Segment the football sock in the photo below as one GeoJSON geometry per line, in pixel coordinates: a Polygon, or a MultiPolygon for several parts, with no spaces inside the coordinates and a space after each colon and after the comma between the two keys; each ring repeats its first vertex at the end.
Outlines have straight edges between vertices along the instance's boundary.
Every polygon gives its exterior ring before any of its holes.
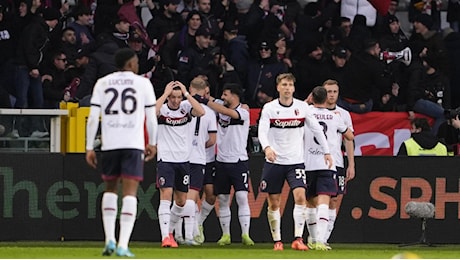
{"type": "Polygon", "coordinates": [[[229,200],[230,196],[229,194],[220,194],[219,196],[218,194],[219,206],[219,218],[220,224],[222,231],[223,234],[230,234],[231,210],[230,212],[229,200]]]}
{"type": "Polygon", "coordinates": [[[306,220],[306,216],[305,211],[306,211],[306,207],[305,205],[301,205],[295,204],[294,207],[293,211],[294,227],[294,236],[297,238],[302,238],[303,236],[304,229],[306,220]]]}
{"type": "Polygon", "coordinates": [[[169,237],[170,220],[171,210],[170,211],[171,202],[167,200],[160,200],[159,208],[158,211],[158,215],[162,240],[168,237],[169,237]]]}
{"type": "Polygon", "coordinates": [[[268,209],[267,212],[267,217],[272,235],[273,240],[276,241],[281,241],[281,218],[279,209],[275,211],[268,209]]]}
{"type": "Polygon", "coordinates": [[[137,198],[133,196],[126,196],[123,198],[123,202],[120,217],[120,231],[119,236],[118,247],[124,248],[128,248],[128,245],[134,225],[136,219],[137,209],[137,198]]]}
{"type": "Polygon", "coordinates": [[[250,218],[251,218],[249,205],[248,200],[248,192],[246,191],[237,191],[235,194],[237,203],[238,205],[238,216],[242,232],[242,236],[244,234],[249,234],[250,224],[250,218]]]}
{"type": "Polygon", "coordinates": [[[106,245],[110,241],[116,242],[115,233],[115,229],[118,207],[118,195],[114,193],[110,192],[104,192],[102,199],[101,205],[102,211],[102,219],[104,230],[105,235],[105,239],[106,245]]]}

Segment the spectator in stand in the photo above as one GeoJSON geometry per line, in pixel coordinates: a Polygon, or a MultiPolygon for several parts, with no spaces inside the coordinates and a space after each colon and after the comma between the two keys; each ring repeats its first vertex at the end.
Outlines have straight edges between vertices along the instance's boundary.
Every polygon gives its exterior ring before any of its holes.
{"type": "Polygon", "coordinates": [[[68,65],[73,65],[75,64],[75,60],[79,49],[76,44],[76,37],[75,30],[70,27],[66,27],[62,32],[60,49],[63,51],[67,58],[68,65]]]}
{"type": "Polygon", "coordinates": [[[209,29],[203,24],[195,33],[195,44],[187,49],[181,53],[179,57],[178,70],[178,75],[179,81],[183,82],[187,84],[195,77],[199,75],[206,75],[209,70],[209,65],[213,59],[208,48],[210,43],[211,37],[211,33],[209,29]]]}
{"type": "Polygon", "coordinates": [[[408,46],[409,41],[407,37],[401,29],[399,20],[396,16],[392,15],[388,15],[385,20],[383,26],[381,34],[379,43],[382,50],[395,51],[399,51],[403,49],[408,46]]]}
{"type": "Polygon", "coordinates": [[[373,99],[380,99],[384,93],[391,89],[391,84],[388,80],[384,78],[384,66],[383,62],[379,60],[380,48],[379,43],[373,39],[365,40],[364,51],[357,51],[352,53],[348,62],[348,68],[343,82],[341,82],[342,90],[341,97],[339,98],[338,105],[350,112],[361,113],[371,112],[374,103],[373,99]]]}
{"type": "Polygon", "coordinates": [[[439,141],[437,137],[432,132],[427,119],[423,118],[415,118],[411,120],[411,138],[403,142],[400,147],[398,152],[398,156],[448,156],[447,147],[439,141]]]}
{"type": "MultiPolygon", "coordinates": [[[[224,0],[220,0],[218,1],[211,1],[211,12],[214,16],[216,19],[218,23],[218,27],[222,30],[225,24],[229,22],[231,20],[233,24],[237,19],[237,14],[238,10],[235,1],[224,0]]],[[[222,34],[219,35],[222,36],[222,34]]]]}
{"type": "Polygon", "coordinates": [[[175,32],[179,31],[183,26],[184,22],[180,14],[178,14],[176,10],[180,0],[160,0],[160,9],[152,19],[148,23],[146,29],[151,40],[157,39],[158,44],[162,45],[165,41],[171,39],[175,32]]]}
{"type": "Polygon", "coordinates": [[[447,14],[447,22],[449,22],[451,28],[456,32],[460,32],[460,1],[458,0],[450,0],[448,1],[447,14]]]}
{"type": "Polygon", "coordinates": [[[81,79],[81,82],[76,95],[77,98],[81,100],[80,105],[88,105],[89,98],[92,92],[94,85],[98,79],[117,70],[114,59],[114,55],[117,50],[121,48],[125,48],[129,47],[127,41],[129,37],[130,25],[126,20],[122,20],[117,17],[112,22],[112,33],[103,33],[99,35],[96,40],[96,49],[90,54],[89,62],[81,79]],[[84,101],[80,99],[86,98],[84,101]]]}
{"type": "MultiPolygon", "coordinates": [[[[6,9],[4,6],[0,6],[0,85],[9,93],[14,93],[14,88],[11,83],[14,81],[12,77],[14,73],[14,66],[11,62],[15,55],[16,48],[14,36],[15,32],[15,26],[12,15],[8,14],[6,9]]],[[[5,97],[9,97],[8,95],[5,97]]]]}
{"type": "Polygon", "coordinates": [[[148,58],[148,49],[144,47],[143,41],[139,34],[138,34],[134,31],[130,33],[130,37],[128,39],[128,44],[131,49],[135,51],[137,56],[139,60],[139,70],[138,74],[150,78],[152,77],[152,73],[155,68],[154,68],[156,60],[156,57],[152,57],[148,58]]]}
{"type": "Polygon", "coordinates": [[[94,15],[94,35],[98,36],[99,34],[104,33],[111,33],[113,30],[113,20],[117,17],[117,13],[123,3],[123,0],[98,0],[94,15]]]}
{"type": "Polygon", "coordinates": [[[423,65],[425,69],[425,72],[422,77],[419,84],[410,89],[409,89],[407,105],[408,105],[409,119],[415,119],[415,112],[424,114],[434,118],[435,122],[431,130],[434,135],[437,134],[439,126],[446,121],[444,114],[444,108],[450,108],[450,88],[448,79],[437,70],[437,65],[436,60],[431,58],[430,56],[423,57],[423,65]]]}
{"type": "Polygon", "coordinates": [[[238,29],[236,25],[229,21],[225,23],[223,30],[224,32],[224,38],[228,43],[225,45],[223,53],[225,53],[227,60],[235,69],[238,74],[240,81],[244,81],[247,77],[248,65],[249,58],[248,44],[246,40],[246,36],[238,34],[238,29]]]}
{"type": "Polygon", "coordinates": [[[326,61],[323,65],[321,71],[321,79],[323,82],[328,79],[332,79],[336,80],[339,84],[344,81],[345,76],[346,72],[347,60],[348,60],[349,52],[345,47],[341,46],[336,46],[332,53],[331,59],[326,61]]]}
{"type": "Polygon", "coordinates": [[[367,19],[366,16],[361,15],[357,14],[354,19],[353,23],[353,27],[351,29],[347,42],[348,46],[346,46],[347,48],[351,50],[351,52],[359,52],[363,50],[364,49],[365,41],[371,38],[372,37],[372,33],[370,29],[366,24],[367,19]]]}
{"type": "MultiPolygon", "coordinates": [[[[42,17],[38,15],[34,16],[29,24],[25,27],[20,39],[18,49],[16,60],[15,83],[16,97],[15,108],[43,108],[43,91],[41,79],[41,74],[39,68],[43,60],[43,54],[49,42],[48,38],[49,34],[58,23],[61,14],[57,10],[50,8],[43,9],[42,17]]],[[[33,117],[30,123],[30,126],[20,125],[19,132],[20,136],[26,136],[30,135],[36,137],[43,137],[47,134],[38,117],[33,117]]]]}
{"type": "Polygon", "coordinates": [[[65,54],[61,51],[56,51],[51,57],[51,58],[43,68],[41,78],[43,86],[44,108],[59,108],[59,102],[64,99],[65,89],[67,87],[65,75],[65,71],[67,66],[67,59],[65,54]]]}
{"type": "Polygon", "coordinates": [[[275,54],[274,45],[267,41],[262,41],[259,46],[259,57],[256,59],[249,60],[247,79],[244,102],[253,108],[259,107],[263,107],[264,104],[272,100],[277,97],[276,84],[276,78],[279,74],[288,72],[287,66],[283,63],[278,61],[275,54]]]}
{"type": "Polygon", "coordinates": [[[218,40],[221,33],[221,29],[219,26],[217,18],[214,15],[211,11],[211,0],[197,0],[198,10],[202,18],[202,24],[208,27],[210,31],[211,36],[211,40],[210,45],[213,46],[217,46],[217,40],[218,40]]]}
{"type": "Polygon", "coordinates": [[[449,74],[451,90],[451,108],[460,107],[460,86],[460,73],[457,72],[460,70],[460,32],[454,32],[448,28],[445,30],[444,37],[444,43],[446,47],[448,55],[450,72],[449,74]]]}
{"type": "Polygon", "coordinates": [[[352,28],[352,23],[350,18],[346,17],[340,17],[340,22],[339,27],[342,31],[344,37],[347,38],[348,38],[352,28]]]}
{"type": "Polygon", "coordinates": [[[439,65],[437,69],[441,71],[445,75],[449,76],[449,64],[447,56],[447,51],[444,44],[442,34],[430,29],[433,27],[433,19],[427,14],[421,14],[415,18],[413,25],[415,33],[412,34],[410,40],[411,42],[417,41],[421,43],[426,49],[422,50],[418,55],[423,58],[425,56],[431,56],[439,65]]]}
{"type": "Polygon", "coordinates": [[[379,13],[378,12],[377,17],[376,28],[375,33],[379,34],[386,29],[387,23],[386,23],[388,20],[390,16],[395,16],[396,14],[397,8],[399,4],[399,0],[391,0],[388,8],[388,12],[384,15],[382,15],[379,13]]]}
{"type": "Polygon", "coordinates": [[[81,48],[84,45],[93,43],[95,40],[92,33],[90,28],[93,17],[92,18],[91,10],[87,7],[83,5],[79,5],[73,8],[73,14],[75,21],[69,24],[68,27],[73,28],[75,32],[76,40],[76,44],[77,48],[81,48]]]}
{"type": "Polygon", "coordinates": [[[342,45],[342,37],[343,39],[342,33],[338,27],[331,27],[326,33],[324,39],[322,43],[321,48],[323,50],[322,57],[323,60],[329,60],[331,57],[334,50],[338,45],[342,45]]]}
{"type": "Polygon", "coordinates": [[[228,83],[232,83],[237,84],[241,86],[241,81],[234,67],[229,63],[227,61],[225,54],[221,52],[219,47],[214,47],[211,51],[211,55],[213,56],[213,60],[210,66],[210,71],[207,78],[210,85],[210,92],[211,96],[221,96],[222,94],[223,86],[228,83]]]}
{"type": "Polygon", "coordinates": [[[177,13],[179,13],[182,17],[183,20],[187,20],[185,19],[187,18],[189,13],[194,10],[198,10],[198,6],[197,5],[196,0],[181,0],[177,8],[177,13]]]}
{"type": "Polygon", "coordinates": [[[195,10],[193,10],[188,13],[186,20],[185,19],[186,23],[181,30],[175,33],[172,38],[167,41],[160,50],[161,59],[164,65],[172,69],[177,70],[177,58],[180,53],[185,50],[195,45],[195,33],[200,27],[202,23],[202,19],[200,14],[195,10]]]}
{"type": "Polygon", "coordinates": [[[297,63],[294,69],[294,74],[296,78],[297,82],[296,92],[294,94],[295,97],[302,100],[306,99],[309,93],[311,93],[312,89],[317,86],[322,84],[323,80],[321,77],[322,73],[322,69],[324,61],[323,56],[323,51],[320,43],[316,41],[308,42],[304,45],[304,52],[297,63]]]}

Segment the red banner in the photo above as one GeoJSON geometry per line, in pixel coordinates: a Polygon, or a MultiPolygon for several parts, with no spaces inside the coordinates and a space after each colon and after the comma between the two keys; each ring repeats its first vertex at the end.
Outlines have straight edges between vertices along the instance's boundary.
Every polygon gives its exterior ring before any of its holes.
{"type": "MultiPolygon", "coordinates": [[[[408,114],[404,112],[371,112],[364,114],[359,114],[351,113],[354,128],[355,140],[355,155],[359,156],[363,155],[378,156],[392,156],[397,155],[401,143],[408,139],[410,136],[410,130],[411,126],[408,118],[408,114]]],[[[254,125],[259,116],[260,109],[251,109],[251,125],[254,125]]],[[[417,117],[423,117],[423,115],[418,114],[417,117]]],[[[432,123],[432,119],[425,117],[429,119],[430,123],[432,123]]]]}

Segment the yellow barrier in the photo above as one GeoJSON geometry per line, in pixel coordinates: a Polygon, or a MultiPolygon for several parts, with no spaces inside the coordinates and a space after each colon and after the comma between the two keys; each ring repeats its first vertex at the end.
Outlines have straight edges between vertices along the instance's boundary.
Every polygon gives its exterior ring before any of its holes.
{"type": "Polygon", "coordinates": [[[79,108],[78,103],[65,102],[61,102],[60,107],[62,109],[69,109],[69,116],[65,119],[61,129],[62,137],[61,141],[62,147],[62,151],[73,153],[83,153],[87,150],[85,149],[86,139],[86,122],[89,114],[90,108],[86,107],[79,108]]]}

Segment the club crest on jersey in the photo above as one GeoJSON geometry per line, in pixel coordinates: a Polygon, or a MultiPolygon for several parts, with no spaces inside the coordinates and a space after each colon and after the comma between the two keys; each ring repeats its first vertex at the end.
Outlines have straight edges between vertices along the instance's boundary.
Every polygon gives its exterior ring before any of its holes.
{"type": "Polygon", "coordinates": [[[300,112],[299,111],[298,109],[295,109],[294,112],[296,116],[298,116],[300,112]]]}
{"type": "Polygon", "coordinates": [[[259,187],[261,191],[263,191],[267,188],[267,184],[265,180],[262,180],[259,187]]]}
{"type": "Polygon", "coordinates": [[[165,183],[165,178],[164,177],[160,177],[158,181],[160,187],[164,185],[165,183]]]}

